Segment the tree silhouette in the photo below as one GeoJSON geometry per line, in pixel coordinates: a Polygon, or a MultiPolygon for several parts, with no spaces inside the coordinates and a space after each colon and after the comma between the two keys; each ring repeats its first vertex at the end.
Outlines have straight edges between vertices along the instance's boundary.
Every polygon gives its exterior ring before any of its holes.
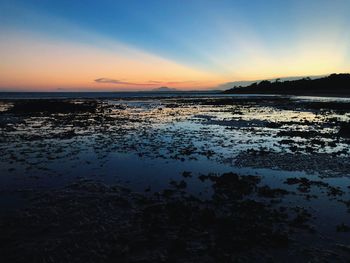
{"type": "Polygon", "coordinates": [[[319,95],[338,96],[350,96],[350,74],[342,74],[332,74],[327,77],[316,79],[312,79],[308,77],[297,80],[289,81],[285,81],[281,82],[278,78],[275,82],[271,82],[267,80],[262,81],[258,83],[254,83],[246,87],[235,87],[224,92],[226,93],[237,94],[271,94],[294,95],[308,95],[315,96],[319,95]]]}

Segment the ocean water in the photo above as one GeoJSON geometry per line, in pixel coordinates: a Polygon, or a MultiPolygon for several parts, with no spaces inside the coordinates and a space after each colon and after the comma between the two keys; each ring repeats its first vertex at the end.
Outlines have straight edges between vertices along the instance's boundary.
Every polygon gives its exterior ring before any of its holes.
{"type": "Polygon", "coordinates": [[[298,96],[258,94],[225,94],[220,91],[187,91],[165,92],[158,92],[147,91],[143,92],[0,92],[0,99],[72,99],[103,99],[116,100],[131,99],[129,100],[147,98],[151,99],[160,98],[210,98],[232,97],[237,98],[247,98],[251,97],[268,98],[278,97],[283,98],[290,98],[294,100],[303,101],[328,102],[341,102],[348,103],[350,102],[350,98],[344,97],[340,97],[298,96]]]}
{"type": "MultiPolygon", "coordinates": [[[[241,175],[257,175],[262,182],[258,185],[287,190],[288,194],[271,200],[277,206],[286,207],[291,211],[303,209],[312,216],[309,223],[318,234],[302,234],[297,241],[308,246],[321,246],[329,248],[335,244],[350,244],[349,234],[336,231],[336,227],[350,220],[348,201],[350,197],[349,140],[337,136],[340,121],[350,121],[350,114],[346,106],[342,112],[307,108],[309,101],[347,103],[350,99],[329,97],[288,97],[292,100],[279,100],[288,96],[235,95],[212,92],[145,92],[73,93],[61,92],[56,93],[0,93],[0,156],[0,206],[3,214],[9,214],[18,209],[25,209],[31,203],[25,193],[43,193],[60,190],[74,183],[87,181],[121,186],[143,195],[151,195],[174,188],[172,183],[185,183],[187,192],[201,199],[210,199],[214,190],[211,181],[199,179],[204,175],[220,175],[231,172],[241,175]],[[21,114],[6,113],[6,109],[21,99],[65,99],[96,99],[100,108],[97,112],[44,115],[40,114],[29,114],[25,111],[21,114]],[[312,182],[306,190],[296,185],[285,184],[286,179],[307,178],[312,182]],[[211,98],[217,99],[230,97],[243,99],[211,104],[211,98]],[[331,189],[340,190],[339,194],[331,194],[331,189]],[[320,239],[319,236],[326,236],[333,241],[320,239]],[[341,163],[337,168],[332,162],[341,163]],[[242,98],[253,97],[251,101],[242,98]],[[299,158],[291,159],[291,155],[299,158]]],[[[263,198],[258,200],[271,203],[269,199],[263,198]]]]}
{"type": "Polygon", "coordinates": [[[227,94],[222,94],[216,91],[190,92],[184,92],[178,91],[180,92],[0,92],[0,99],[46,99],[53,98],[51,99],[68,98],[86,98],[107,99],[130,98],[136,98],[149,97],[153,98],[158,97],[189,97],[196,96],[231,96],[227,94]]]}

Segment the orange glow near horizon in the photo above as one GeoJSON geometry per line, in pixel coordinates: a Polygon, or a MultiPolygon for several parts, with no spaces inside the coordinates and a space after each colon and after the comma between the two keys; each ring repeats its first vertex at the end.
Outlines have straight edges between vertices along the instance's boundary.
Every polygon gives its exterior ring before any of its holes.
{"type": "Polygon", "coordinates": [[[349,17],[347,11],[350,5],[344,1],[286,1],[243,4],[236,1],[187,1],[182,6],[176,2],[158,1],[142,4],[137,1],[105,1],[87,4],[69,1],[0,1],[0,91],[108,91],[149,90],[164,86],[184,90],[230,88],[233,82],[248,81],[288,77],[314,76],[350,72],[350,50],[349,17]]]}
{"type": "Polygon", "coordinates": [[[187,67],[171,61],[117,44],[112,43],[107,50],[79,43],[70,43],[61,41],[45,39],[28,35],[14,35],[0,38],[1,63],[0,68],[0,87],[19,89],[44,91],[71,90],[101,90],[105,91],[112,90],[139,90],[155,88],[165,86],[183,89],[196,89],[213,87],[224,80],[208,72],[204,72],[187,67]],[[112,81],[94,81],[98,79],[109,79],[112,81]]]}
{"type": "MultiPolygon", "coordinates": [[[[346,59],[347,41],[334,41],[335,37],[327,37],[316,39],[302,39],[298,45],[287,51],[271,53],[264,45],[257,40],[253,41],[243,41],[252,38],[242,33],[238,57],[230,51],[230,40],[224,42],[221,53],[214,54],[205,54],[217,66],[217,70],[202,70],[132,48],[120,43],[88,34],[93,44],[64,40],[30,32],[10,30],[0,36],[0,91],[113,91],[148,90],[164,86],[183,90],[206,89],[215,88],[226,82],[266,79],[294,76],[322,75],[350,71],[346,59]]],[[[232,47],[237,41],[237,37],[231,40],[232,47]]]]}

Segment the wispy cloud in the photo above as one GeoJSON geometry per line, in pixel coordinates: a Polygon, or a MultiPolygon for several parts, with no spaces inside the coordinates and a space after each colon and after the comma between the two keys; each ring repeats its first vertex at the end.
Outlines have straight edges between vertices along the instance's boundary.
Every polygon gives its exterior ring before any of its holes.
{"type": "Polygon", "coordinates": [[[119,80],[110,78],[99,78],[94,80],[95,82],[103,84],[108,84],[125,85],[144,86],[163,85],[173,85],[186,84],[190,84],[197,83],[194,81],[164,81],[152,80],[145,82],[131,82],[123,80],[119,80]]]}
{"type": "Polygon", "coordinates": [[[152,85],[155,83],[139,83],[131,82],[120,80],[113,79],[107,78],[100,78],[93,80],[98,83],[109,84],[115,84],[130,85],[134,85],[143,86],[148,85],[152,85]]]}

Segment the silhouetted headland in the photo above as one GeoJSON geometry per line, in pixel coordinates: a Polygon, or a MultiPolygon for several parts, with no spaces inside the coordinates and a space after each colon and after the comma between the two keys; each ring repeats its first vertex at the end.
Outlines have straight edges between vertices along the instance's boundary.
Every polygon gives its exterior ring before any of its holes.
{"type": "Polygon", "coordinates": [[[266,80],[262,81],[258,83],[254,83],[246,87],[239,86],[228,90],[224,91],[224,93],[233,94],[275,94],[288,95],[311,96],[350,96],[350,74],[332,74],[326,77],[316,79],[304,78],[298,80],[286,81],[281,82],[278,78],[273,82],[266,80]]]}

